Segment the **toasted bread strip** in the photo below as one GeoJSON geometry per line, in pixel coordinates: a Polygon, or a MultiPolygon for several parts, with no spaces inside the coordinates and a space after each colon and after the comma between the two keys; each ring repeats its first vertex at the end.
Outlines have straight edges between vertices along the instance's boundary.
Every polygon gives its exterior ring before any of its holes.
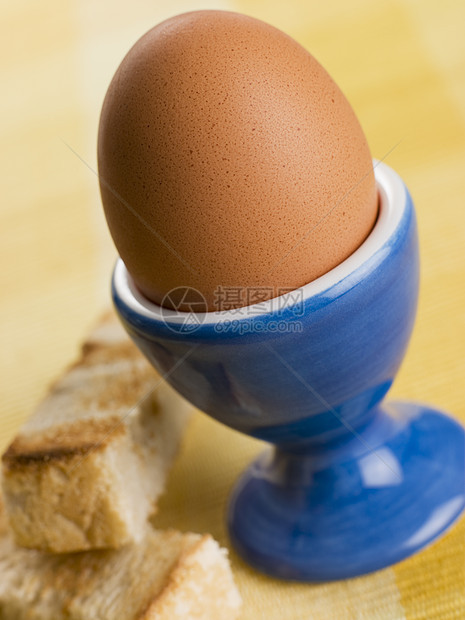
{"type": "Polygon", "coordinates": [[[6,529],[4,519],[0,518],[0,619],[5,620],[216,620],[235,620],[241,608],[240,596],[234,584],[226,553],[209,535],[185,534],[175,531],[157,531],[149,528],[140,544],[130,544],[118,550],[98,550],[79,553],[54,555],[16,547],[6,529]]]}
{"type": "Polygon", "coordinates": [[[147,519],[156,509],[156,501],[164,488],[166,476],[176,454],[191,407],[160,378],[131,342],[113,315],[106,315],[84,344],[81,357],[52,387],[48,395],[24,426],[2,457],[3,475],[2,485],[6,510],[16,543],[25,547],[54,552],[66,552],[102,548],[117,548],[131,541],[140,541],[144,535],[147,519]]]}

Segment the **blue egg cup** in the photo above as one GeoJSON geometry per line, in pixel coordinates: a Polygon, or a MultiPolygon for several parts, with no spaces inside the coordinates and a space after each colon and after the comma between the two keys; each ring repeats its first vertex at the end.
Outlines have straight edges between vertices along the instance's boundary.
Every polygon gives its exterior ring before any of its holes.
{"type": "Polygon", "coordinates": [[[296,291],[237,311],[211,312],[195,316],[162,308],[146,300],[134,285],[121,260],[117,262],[111,287],[117,312],[134,342],[169,383],[193,404],[221,422],[241,432],[269,442],[273,447],[255,461],[239,480],[231,497],[227,518],[232,545],[248,563],[267,574],[284,579],[315,582],[353,577],[386,567],[425,547],[451,526],[465,507],[465,435],[463,427],[440,411],[415,403],[383,401],[403,358],[413,326],[418,296],[418,251],[416,221],[412,201],[401,179],[387,165],[376,163],[375,171],[380,197],[380,214],[374,229],[362,246],[335,269],[296,291]]]}

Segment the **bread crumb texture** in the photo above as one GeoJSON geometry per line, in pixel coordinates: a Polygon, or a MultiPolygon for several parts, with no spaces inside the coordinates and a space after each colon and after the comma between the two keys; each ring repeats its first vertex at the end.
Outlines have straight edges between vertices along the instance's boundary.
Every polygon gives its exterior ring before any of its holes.
{"type": "Polygon", "coordinates": [[[0,518],[0,619],[5,620],[111,620],[160,620],[180,618],[187,620],[230,620],[237,618],[241,604],[238,592],[234,584],[225,553],[210,536],[172,531],[149,530],[141,543],[128,545],[118,550],[100,550],[69,554],[53,555],[16,547],[6,531],[6,523],[3,513],[0,518]]]}
{"type": "Polygon", "coordinates": [[[81,551],[98,548],[117,548],[131,541],[140,541],[145,531],[147,518],[156,510],[156,501],[164,488],[167,474],[178,449],[191,406],[164,383],[127,337],[113,314],[107,314],[84,343],[81,356],[50,389],[49,393],[12,442],[2,458],[2,484],[6,509],[16,543],[22,546],[52,552],[81,551]]]}

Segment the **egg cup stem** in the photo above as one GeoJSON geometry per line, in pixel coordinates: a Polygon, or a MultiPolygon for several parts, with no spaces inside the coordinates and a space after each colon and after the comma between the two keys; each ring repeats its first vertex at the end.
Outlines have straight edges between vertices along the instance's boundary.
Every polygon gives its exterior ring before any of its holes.
{"type": "Polygon", "coordinates": [[[465,505],[464,488],[465,435],[461,426],[440,412],[420,405],[398,402],[375,408],[371,421],[362,432],[355,435],[349,431],[336,442],[309,448],[307,453],[294,453],[277,448],[270,449],[252,464],[236,485],[228,509],[228,524],[232,543],[241,556],[254,567],[274,577],[291,580],[317,582],[350,578],[384,568],[409,556],[432,542],[457,520],[465,505]]]}

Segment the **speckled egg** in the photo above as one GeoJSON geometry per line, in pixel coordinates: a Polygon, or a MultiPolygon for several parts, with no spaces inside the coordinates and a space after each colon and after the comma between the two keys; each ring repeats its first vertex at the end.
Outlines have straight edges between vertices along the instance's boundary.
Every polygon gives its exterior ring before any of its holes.
{"type": "Polygon", "coordinates": [[[169,290],[189,285],[202,293],[210,310],[224,309],[225,291],[230,291],[229,306],[245,306],[255,298],[265,299],[308,283],[339,264],[360,246],[372,229],[377,216],[378,202],[370,152],[363,131],[348,101],[322,66],[297,42],[274,27],[244,15],[220,11],[197,11],[173,17],[148,31],[127,54],[115,74],[104,101],[99,128],[98,161],[102,201],[113,240],[136,285],[148,299],[169,306],[169,290]]]}

